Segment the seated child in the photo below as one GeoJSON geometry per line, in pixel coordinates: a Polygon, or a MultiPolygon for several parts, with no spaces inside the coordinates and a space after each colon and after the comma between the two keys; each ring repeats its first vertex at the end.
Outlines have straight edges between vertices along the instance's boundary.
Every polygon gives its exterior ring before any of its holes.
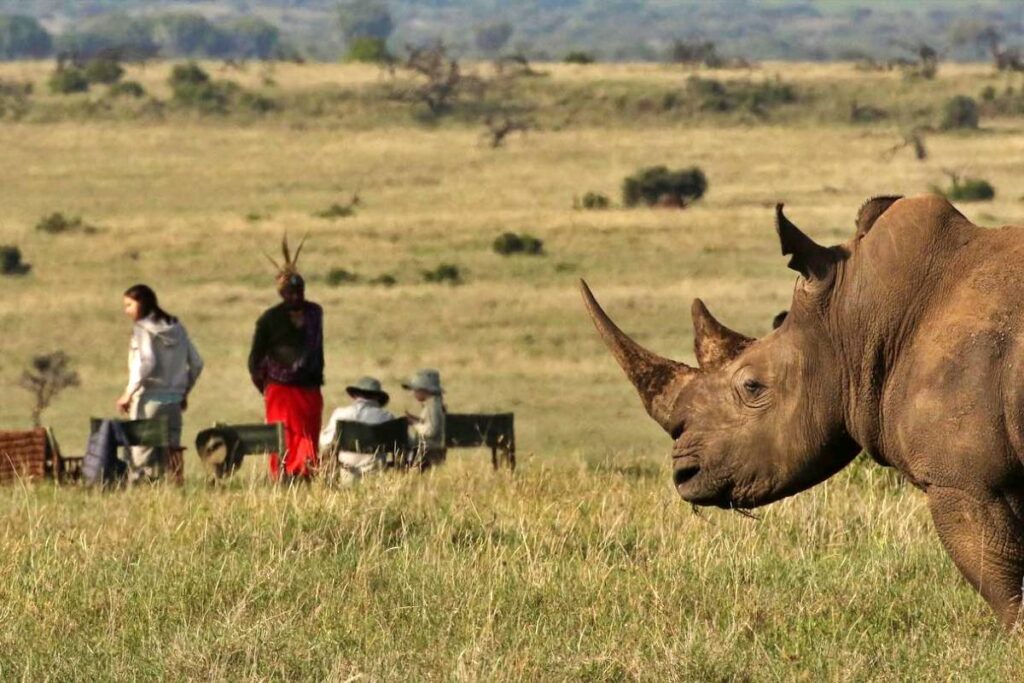
{"type": "MultiPolygon", "coordinates": [[[[326,454],[335,438],[336,423],[340,420],[358,422],[366,424],[379,424],[395,419],[395,415],[384,409],[389,401],[389,395],[383,391],[379,380],[372,377],[362,377],[354,384],[346,387],[346,391],[353,400],[351,405],[335,409],[321,432],[319,441],[322,454],[326,454]]],[[[376,468],[377,464],[374,454],[370,453],[363,454],[345,451],[340,451],[337,455],[339,463],[351,474],[358,477],[376,468]]]]}
{"type": "Polygon", "coordinates": [[[422,369],[416,373],[410,381],[402,384],[403,388],[412,391],[414,396],[423,406],[419,417],[407,414],[407,418],[410,423],[410,447],[416,449],[421,468],[425,469],[431,466],[443,463],[446,455],[445,442],[445,416],[446,408],[442,399],[443,392],[438,371],[433,369],[422,369]]]}

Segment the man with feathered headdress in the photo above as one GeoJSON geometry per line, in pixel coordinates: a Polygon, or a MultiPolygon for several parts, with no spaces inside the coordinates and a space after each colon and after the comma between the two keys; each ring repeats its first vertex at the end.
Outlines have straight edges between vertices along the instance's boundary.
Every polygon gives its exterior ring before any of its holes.
{"type": "Polygon", "coordinates": [[[257,321],[248,363],[250,375],[254,384],[264,397],[267,422],[284,422],[286,435],[286,452],[283,459],[277,454],[271,454],[270,469],[272,479],[310,478],[317,466],[317,441],[321,428],[323,401],[320,388],[323,383],[324,356],[323,351],[323,312],[320,306],[305,299],[305,282],[296,267],[305,239],[291,256],[286,235],[282,241],[283,266],[268,257],[277,269],[276,286],[282,302],[266,310],[257,321]]]}

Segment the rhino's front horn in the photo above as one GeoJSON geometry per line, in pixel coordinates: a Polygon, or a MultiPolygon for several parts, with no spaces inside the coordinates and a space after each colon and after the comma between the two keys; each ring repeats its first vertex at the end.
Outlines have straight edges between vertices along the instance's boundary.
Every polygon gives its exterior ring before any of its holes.
{"type": "Polygon", "coordinates": [[[607,315],[598,303],[586,283],[581,280],[581,290],[586,305],[594,324],[605,343],[638,391],[647,413],[669,433],[676,427],[672,414],[678,394],[699,372],[683,363],[662,357],[642,347],[625,334],[607,315]]]}
{"type": "Polygon", "coordinates": [[[691,311],[695,334],[695,353],[701,368],[707,370],[720,366],[733,359],[754,340],[728,328],[715,319],[700,299],[695,299],[692,306],[691,311]]]}

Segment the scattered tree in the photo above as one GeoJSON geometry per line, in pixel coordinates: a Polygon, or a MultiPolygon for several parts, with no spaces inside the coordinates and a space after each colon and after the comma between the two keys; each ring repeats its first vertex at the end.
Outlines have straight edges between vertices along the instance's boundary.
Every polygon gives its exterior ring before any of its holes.
{"type": "Polygon", "coordinates": [[[477,47],[483,52],[489,54],[497,53],[505,47],[514,32],[513,26],[508,21],[498,21],[478,26],[475,31],[475,42],[477,47]]]}
{"type": "Polygon", "coordinates": [[[225,26],[225,30],[230,37],[232,48],[231,53],[240,59],[270,59],[283,54],[286,50],[282,42],[280,30],[274,25],[257,17],[243,17],[225,26]]]}
{"type": "Polygon", "coordinates": [[[427,47],[410,47],[408,56],[402,66],[420,77],[420,82],[405,93],[407,97],[426,105],[432,115],[437,116],[448,112],[456,101],[463,96],[482,97],[484,88],[483,80],[475,76],[463,74],[459,61],[456,57],[450,55],[448,47],[441,41],[427,47]]]}
{"type": "Polygon", "coordinates": [[[41,414],[65,388],[80,386],[80,379],[78,373],[72,369],[70,359],[64,351],[58,351],[34,357],[30,368],[23,372],[19,385],[31,392],[35,401],[31,413],[33,427],[41,427],[41,414]]]}
{"type": "Polygon", "coordinates": [[[339,24],[346,40],[351,42],[358,38],[370,37],[386,41],[394,30],[394,23],[390,12],[385,3],[374,0],[351,0],[339,6],[339,24]]]}
{"type": "Polygon", "coordinates": [[[689,66],[697,66],[702,65],[712,68],[722,65],[723,60],[717,53],[717,47],[713,41],[686,41],[679,39],[675,39],[670,50],[670,61],[689,66]]]}
{"type": "Polygon", "coordinates": [[[913,150],[915,157],[918,161],[923,161],[927,159],[928,154],[925,142],[924,134],[932,129],[921,127],[916,127],[904,135],[902,140],[885,151],[882,156],[884,160],[889,161],[900,151],[905,148],[909,147],[913,150]]]}
{"type": "Polygon", "coordinates": [[[527,119],[514,116],[508,113],[492,114],[487,115],[484,122],[486,127],[490,146],[495,149],[503,146],[505,139],[511,134],[516,132],[524,134],[533,127],[532,122],[527,119]]]}
{"type": "Polygon", "coordinates": [[[8,60],[25,59],[37,59],[49,56],[53,49],[53,42],[49,33],[32,17],[17,15],[0,16],[0,59],[8,60]]]}

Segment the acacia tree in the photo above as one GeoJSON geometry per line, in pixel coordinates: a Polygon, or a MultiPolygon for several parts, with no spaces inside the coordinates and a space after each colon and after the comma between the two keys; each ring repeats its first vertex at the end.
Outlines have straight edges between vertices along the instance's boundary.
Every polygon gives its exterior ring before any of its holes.
{"type": "Polygon", "coordinates": [[[34,357],[30,368],[24,372],[19,384],[33,394],[34,402],[31,414],[34,427],[41,427],[41,414],[64,389],[80,385],[79,375],[71,366],[71,360],[62,350],[34,357]]]}
{"type": "Polygon", "coordinates": [[[464,96],[482,97],[485,83],[477,76],[464,74],[458,59],[450,54],[447,46],[443,42],[439,41],[432,45],[423,47],[408,47],[409,53],[402,66],[418,76],[418,83],[405,93],[407,98],[426,104],[432,115],[436,116],[446,113],[458,99],[464,96]]]}
{"type": "Polygon", "coordinates": [[[385,42],[394,30],[394,23],[390,12],[386,4],[377,0],[351,0],[339,6],[338,11],[338,21],[345,38],[348,43],[360,38],[374,38],[385,42]]]}

